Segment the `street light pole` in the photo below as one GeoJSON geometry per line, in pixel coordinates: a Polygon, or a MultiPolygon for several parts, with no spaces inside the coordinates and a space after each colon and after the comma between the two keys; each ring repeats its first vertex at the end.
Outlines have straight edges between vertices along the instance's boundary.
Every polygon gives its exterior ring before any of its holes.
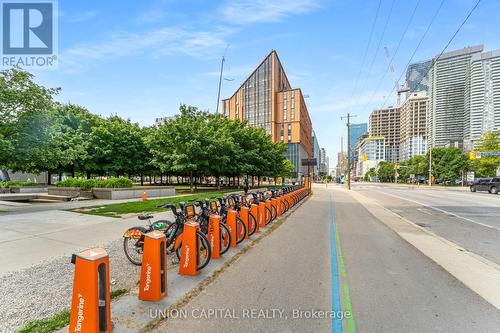
{"type": "Polygon", "coordinates": [[[224,64],[225,60],[225,56],[223,56],[221,62],[220,74],[218,88],[217,104],[216,109],[216,114],[218,114],[219,107],[220,101],[221,86],[222,82],[222,77],[224,64]]]}
{"type": "Polygon", "coordinates": [[[350,157],[351,153],[350,142],[350,121],[351,117],[356,117],[356,115],[352,115],[349,113],[347,113],[347,116],[341,117],[341,121],[343,119],[347,119],[347,186],[349,191],[351,188],[351,162],[350,157]]]}

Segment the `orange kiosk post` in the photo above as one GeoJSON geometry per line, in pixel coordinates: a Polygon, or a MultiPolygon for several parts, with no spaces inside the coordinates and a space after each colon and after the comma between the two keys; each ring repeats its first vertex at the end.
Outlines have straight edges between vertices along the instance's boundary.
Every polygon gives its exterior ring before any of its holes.
{"type": "Polygon", "coordinates": [[[218,259],[221,257],[220,253],[221,247],[221,241],[220,224],[222,219],[220,215],[215,214],[211,214],[209,218],[208,233],[207,237],[209,241],[211,248],[211,259],[218,259]]]}
{"type": "Polygon", "coordinates": [[[159,231],[155,230],[144,235],[144,252],[143,256],[139,292],[139,299],[145,301],[159,301],[167,295],[167,267],[166,244],[166,239],[165,234],[159,231]]]}
{"type": "Polygon", "coordinates": [[[264,228],[266,225],[266,208],[265,210],[266,205],[265,202],[259,202],[259,204],[258,223],[260,228],[264,228]]]}
{"type": "Polygon", "coordinates": [[[230,231],[231,237],[231,247],[236,247],[237,245],[237,223],[236,216],[237,218],[237,213],[234,209],[229,209],[227,215],[227,225],[230,231]]]}
{"type": "Polygon", "coordinates": [[[249,208],[244,206],[240,208],[240,217],[242,220],[246,228],[245,228],[246,230],[245,239],[248,239],[249,221],[249,208]]]}
{"type": "Polygon", "coordinates": [[[254,232],[258,233],[260,232],[259,213],[259,206],[256,204],[252,204],[250,208],[250,211],[254,218],[255,218],[256,226],[256,231],[254,232]]]}
{"type": "Polygon", "coordinates": [[[198,265],[199,257],[198,259],[197,239],[197,235],[196,233],[199,227],[199,223],[193,221],[185,222],[182,237],[182,247],[181,256],[179,264],[179,274],[184,275],[189,275],[193,276],[199,273],[198,269],[198,265]]]}
{"type": "Polygon", "coordinates": [[[110,311],[110,289],[109,266],[109,257],[105,250],[101,248],[94,248],[72,255],[71,261],[75,266],[73,292],[70,319],[69,332],[104,332],[109,333],[112,331],[110,311]]]}

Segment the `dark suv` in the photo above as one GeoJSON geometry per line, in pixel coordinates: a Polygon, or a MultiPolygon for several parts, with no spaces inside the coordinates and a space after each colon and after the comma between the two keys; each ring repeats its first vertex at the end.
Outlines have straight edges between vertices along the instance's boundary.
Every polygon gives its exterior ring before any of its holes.
{"type": "Polygon", "coordinates": [[[470,187],[471,192],[482,191],[487,191],[490,193],[494,194],[498,194],[498,193],[500,189],[500,177],[496,177],[492,178],[483,178],[475,180],[475,181],[470,187]]]}

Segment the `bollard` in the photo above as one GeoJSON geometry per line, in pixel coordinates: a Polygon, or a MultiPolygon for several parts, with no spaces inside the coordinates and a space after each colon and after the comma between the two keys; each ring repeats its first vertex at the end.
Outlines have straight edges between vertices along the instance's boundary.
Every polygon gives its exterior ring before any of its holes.
{"type": "Polygon", "coordinates": [[[182,248],[181,257],[179,263],[179,274],[184,275],[189,275],[193,276],[198,274],[199,272],[197,268],[198,266],[198,256],[197,231],[199,227],[198,223],[193,221],[189,221],[184,224],[184,229],[182,235],[182,248]]]}
{"type": "Polygon", "coordinates": [[[256,229],[255,233],[259,233],[260,232],[260,228],[259,211],[259,206],[256,204],[252,204],[250,210],[251,214],[255,217],[256,223],[256,229]]]}
{"type": "Polygon", "coordinates": [[[259,207],[258,214],[258,223],[260,228],[264,228],[266,225],[266,217],[265,219],[266,213],[265,206],[266,206],[265,202],[259,202],[259,204],[258,209],[259,207]]]}
{"type": "Polygon", "coordinates": [[[105,250],[101,248],[94,248],[72,255],[71,261],[75,266],[73,291],[69,331],[72,332],[111,332],[110,299],[109,258],[105,250]]]}
{"type": "Polygon", "coordinates": [[[227,215],[227,225],[230,231],[231,237],[231,247],[236,247],[237,245],[237,223],[236,216],[237,218],[237,213],[234,209],[229,209],[227,215]]]}
{"type": "Polygon", "coordinates": [[[211,214],[209,218],[208,233],[207,237],[209,241],[212,255],[211,256],[212,259],[220,259],[221,241],[221,237],[220,224],[222,219],[220,215],[215,214],[211,214]]]}
{"type": "Polygon", "coordinates": [[[249,227],[249,208],[244,206],[240,208],[240,217],[244,224],[246,228],[245,239],[249,239],[248,238],[249,231],[248,233],[249,227]]]}
{"type": "Polygon", "coordinates": [[[163,232],[157,230],[144,234],[144,250],[142,263],[139,293],[138,299],[145,301],[159,301],[167,295],[167,268],[166,245],[166,238],[163,232]]]}

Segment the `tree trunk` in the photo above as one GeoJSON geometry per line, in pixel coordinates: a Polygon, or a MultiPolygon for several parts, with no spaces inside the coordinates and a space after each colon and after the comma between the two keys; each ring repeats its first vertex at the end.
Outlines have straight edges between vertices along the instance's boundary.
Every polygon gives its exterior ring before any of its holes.
{"type": "Polygon", "coordinates": [[[250,177],[252,178],[251,183],[253,188],[255,185],[255,179],[253,175],[250,177]]]}
{"type": "Polygon", "coordinates": [[[75,178],[75,168],[74,163],[71,167],[71,177],[74,178],[75,178]]]}
{"type": "Polygon", "coordinates": [[[190,174],[190,178],[189,176],[190,180],[190,191],[193,192],[194,192],[193,187],[193,174],[191,170],[190,174]]]}
{"type": "Polygon", "coordinates": [[[152,185],[152,179],[151,175],[148,175],[149,179],[149,184],[152,185]]]}
{"type": "Polygon", "coordinates": [[[220,176],[218,175],[217,174],[216,179],[217,188],[219,191],[221,187],[220,186],[220,176]]]}
{"type": "MultiPolygon", "coordinates": [[[[51,185],[52,183],[51,181],[52,175],[50,171],[47,171],[47,185],[51,185]]],[[[9,179],[10,181],[10,178],[9,179]]]]}
{"type": "Polygon", "coordinates": [[[142,187],[144,184],[144,175],[142,172],[140,175],[140,183],[142,187]]]}
{"type": "Polygon", "coordinates": [[[237,186],[239,190],[240,188],[240,177],[238,174],[237,179],[237,186]]]}
{"type": "Polygon", "coordinates": [[[258,178],[257,177],[258,181],[258,185],[256,186],[260,187],[260,185],[261,177],[259,176],[257,176],[258,178]]]}
{"type": "Polygon", "coordinates": [[[90,171],[86,171],[86,177],[87,179],[91,179],[91,172],[90,171]]]}

